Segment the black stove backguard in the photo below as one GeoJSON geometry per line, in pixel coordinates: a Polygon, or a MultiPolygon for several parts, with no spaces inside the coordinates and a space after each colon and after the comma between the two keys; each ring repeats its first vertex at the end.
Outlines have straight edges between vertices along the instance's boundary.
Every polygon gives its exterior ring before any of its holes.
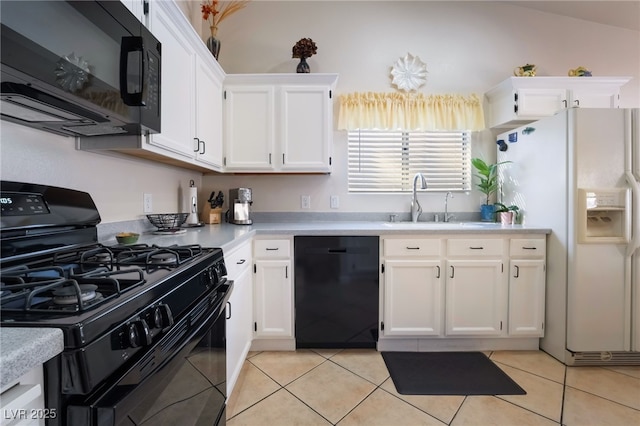
{"type": "Polygon", "coordinates": [[[22,257],[43,253],[70,246],[97,242],[97,225],[101,219],[94,202],[88,193],[70,189],[37,184],[2,181],[0,185],[0,225],[1,233],[0,237],[2,262],[20,261],[22,257]]]}
{"type": "Polygon", "coordinates": [[[0,325],[14,327],[54,327],[63,330],[64,352],[44,364],[46,408],[58,414],[48,425],[97,425],[175,423],[186,405],[195,409],[197,420],[209,424],[224,424],[226,395],[225,326],[226,308],[234,283],[227,281],[222,249],[204,248],[198,245],[162,246],[144,244],[107,246],[98,242],[96,227],[101,218],[90,195],[80,191],[44,185],[3,181],[1,185],[0,325]]]}

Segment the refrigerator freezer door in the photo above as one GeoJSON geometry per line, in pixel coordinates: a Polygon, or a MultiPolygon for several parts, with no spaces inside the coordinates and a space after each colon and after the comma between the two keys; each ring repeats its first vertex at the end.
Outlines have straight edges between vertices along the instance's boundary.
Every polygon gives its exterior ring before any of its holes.
{"type": "MultiPolygon", "coordinates": [[[[630,321],[631,301],[629,296],[630,278],[625,272],[628,262],[626,243],[579,244],[575,233],[579,211],[577,209],[569,222],[570,241],[568,262],[567,297],[567,348],[572,352],[630,351],[630,321]]],[[[625,176],[625,118],[623,110],[609,109],[575,109],[568,112],[569,120],[569,145],[573,147],[573,160],[575,181],[570,186],[576,195],[575,188],[626,188],[625,176]]],[[[574,195],[573,203],[578,199],[574,195]]]]}

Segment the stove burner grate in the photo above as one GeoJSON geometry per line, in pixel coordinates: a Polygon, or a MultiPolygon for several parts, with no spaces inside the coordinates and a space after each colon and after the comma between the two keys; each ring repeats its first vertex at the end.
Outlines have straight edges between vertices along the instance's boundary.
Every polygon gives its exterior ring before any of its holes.
{"type": "MultiPolygon", "coordinates": [[[[0,301],[3,311],[17,311],[59,313],[80,312],[95,308],[104,302],[118,296],[124,291],[145,283],[144,274],[140,268],[135,268],[119,271],[111,271],[105,268],[99,268],[91,272],[67,277],[59,277],[47,280],[41,279],[25,282],[24,276],[2,276],[2,283],[0,301]]],[[[29,271],[22,271],[24,275],[29,271]]]]}

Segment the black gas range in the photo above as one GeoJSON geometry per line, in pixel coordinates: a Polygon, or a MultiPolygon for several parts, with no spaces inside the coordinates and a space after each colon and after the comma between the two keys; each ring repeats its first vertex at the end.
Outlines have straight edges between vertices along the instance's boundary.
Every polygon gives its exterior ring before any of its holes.
{"type": "Polygon", "coordinates": [[[106,245],[98,243],[96,226],[101,219],[89,194],[64,188],[4,181],[1,185],[0,203],[2,207],[1,225],[0,294],[0,324],[4,327],[53,327],[62,329],[64,336],[64,352],[45,364],[46,408],[57,414],[50,424],[155,424],[173,419],[184,405],[200,401],[203,410],[194,411],[194,423],[204,420],[211,424],[224,424],[225,392],[226,383],[224,313],[233,283],[227,280],[222,249],[192,245],[183,246],[133,245],[106,245]],[[181,380],[201,384],[190,388],[179,384],[181,380]]]}

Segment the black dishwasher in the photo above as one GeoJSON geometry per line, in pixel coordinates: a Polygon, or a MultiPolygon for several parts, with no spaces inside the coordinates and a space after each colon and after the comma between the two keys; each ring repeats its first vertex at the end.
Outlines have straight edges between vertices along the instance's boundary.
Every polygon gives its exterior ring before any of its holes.
{"type": "Polygon", "coordinates": [[[379,286],[379,236],[295,236],[294,240],[295,268],[294,282],[295,288],[295,325],[296,347],[301,348],[375,348],[378,336],[379,286]]]}

